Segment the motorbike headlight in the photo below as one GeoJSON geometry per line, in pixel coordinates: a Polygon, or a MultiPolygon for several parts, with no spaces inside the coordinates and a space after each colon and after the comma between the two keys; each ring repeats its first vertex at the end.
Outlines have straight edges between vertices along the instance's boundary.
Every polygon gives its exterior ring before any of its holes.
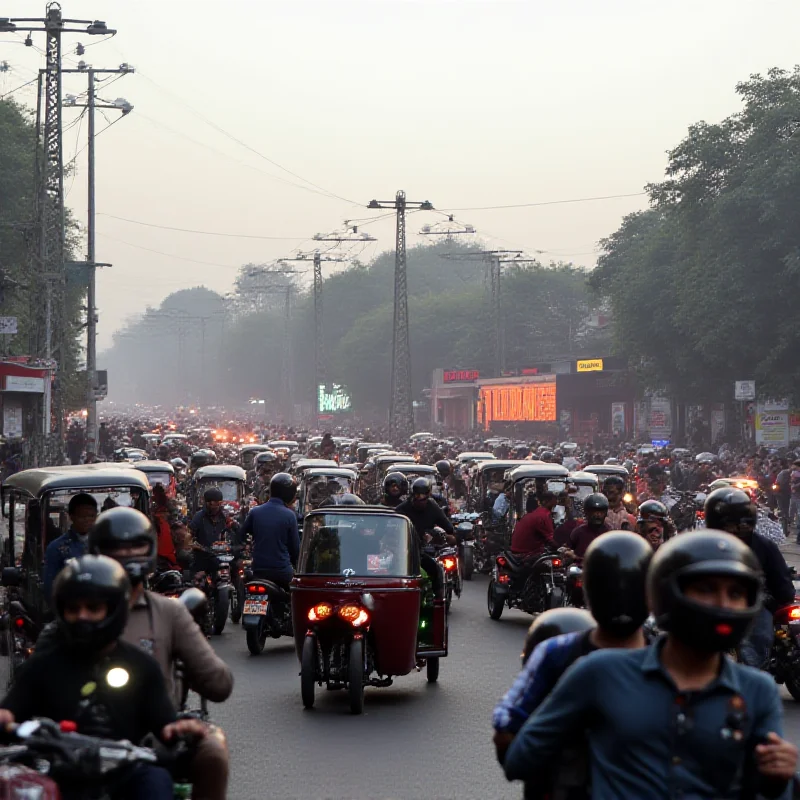
{"type": "Polygon", "coordinates": [[[106,675],[106,683],[113,688],[121,688],[127,685],[130,678],[129,673],[124,668],[118,667],[112,667],[106,675]]]}

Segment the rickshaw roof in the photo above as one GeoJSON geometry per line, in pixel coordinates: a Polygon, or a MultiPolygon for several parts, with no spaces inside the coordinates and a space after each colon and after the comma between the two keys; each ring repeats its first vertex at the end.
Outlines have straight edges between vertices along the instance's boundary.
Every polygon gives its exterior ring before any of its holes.
{"type": "Polygon", "coordinates": [[[136,469],[113,467],[96,468],[92,465],[36,468],[22,471],[8,477],[4,482],[4,487],[10,487],[26,493],[33,497],[39,497],[48,492],[67,489],[88,490],[108,487],[112,488],[123,487],[137,488],[149,493],[150,487],[145,475],[136,469]]]}
{"type": "Polygon", "coordinates": [[[274,440],[267,442],[268,446],[274,449],[287,448],[298,448],[300,444],[296,441],[292,440],[274,440]]]}
{"type": "Polygon", "coordinates": [[[164,440],[169,439],[187,439],[189,435],[180,433],[168,433],[163,438],[164,440]]]}
{"type": "Polygon", "coordinates": [[[292,464],[294,470],[305,470],[313,468],[336,468],[340,465],[334,460],[330,459],[301,458],[292,464]]]}
{"type": "Polygon", "coordinates": [[[239,452],[241,454],[252,452],[262,452],[271,451],[272,449],[269,445],[263,444],[247,444],[241,446],[239,452]]]}
{"type": "Polygon", "coordinates": [[[518,466],[510,471],[509,479],[515,482],[522,479],[529,478],[566,478],[569,474],[569,469],[557,464],[544,463],[542,464],[525,464],[518,466]]]}
{"type": "Polygon", "coordinates": [[[223,464],[221,465],[209,465],[199,468],[194,475],[194,480],[197,481],[205,479],[224,479],[246,481],[246,474],[243,468],[236,465],[223,464]]]}
{"type": "Polygon", "coordinates": [[[491,469],[509,469],[531,463],[524,460],[500,459],[485,459],[475,465],[476,472],[481,474],[485,471],[491,469]]]}
{"type": "Polygon", "coordinates": [[[140,435],[144,439],[160,439],[161,435],[157,433],[144,433],[140,435]]]}
{"type": "Polygon", "coordinates": [[[388,463],[416,463],[414,456],[410,454],[398,453],[383,453],[375,456],[374,458],[374,462],[381,465],[388,463]]]}
{"type": "Polygon", "coordinates": [[[383,506],[369,505],[362,505],[358,506],[330,506],[312,510],[307,513],[304,517],[304,523],[316,515],[366,516],[364,515],[389,517],[402,520],[406,522],[410,531],[413,532],[412,522],[406,517],[398,514],[392,509],[383,506]]]}
{"type": "Polygon", "coordinates": [[[408,472],[416,472],[428,474],[438,474],[438,470],[433,466],[408,462],[398,462],[400,463],[393,464],[388,468],[387,472],[391,472],[395,471],[403,473],[408,472]]]}
{"type": "Polygon", "coordinates": [[[620,465],[614,465],[596,464],[584,467],[583,472],[587,472],[595,474],[614,474],[618,475],[629,476],[628,470],[624,467],[620,465]]]}
{"type": "Polygon", "coordinates": [[[174,474],[174,467],[170,462],[159,460],[143,460],[145,461],[134,462],[133,467],[138,470],[147,473],[169,472],[170,474],[174,474]]]}
{"type": "Polygon", "coordinates": [[[493,454],[485,451],[466,451],[457,455],[456,460],[460,461],[475,460],[497,460],[493,454]]]}
{"type": "Polygon", "coordinates": [[[589,483],[596,485],[599,483],[598,475],[584,470],[579,471],[573,471],[569,473],[569,479],[576,484],[589,483]]]}
{"type": "Polygon", "coordinates": [[[304,471],[303,478],[322,477],[345,477],[354,480],[358,479],[355,471],[344,467],[313,467],[304,471]]]}

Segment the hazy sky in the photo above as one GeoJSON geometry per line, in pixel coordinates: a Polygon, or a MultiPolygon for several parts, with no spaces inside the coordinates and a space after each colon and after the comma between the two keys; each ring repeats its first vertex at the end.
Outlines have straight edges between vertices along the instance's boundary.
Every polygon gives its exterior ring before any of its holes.
{"type": "MultiPolygon", "coordinates": [[[[296,239],[270,240],[193,235],[136,225],[99,215],[97,259],[115,264],[99,276],[100,346],[127,317],[179,288],[202,284],[225,293],[242,263],[267,261],[288,254],[314,233],[339,228],[343,220],[374,215],[362,207],[372,198],[391,199],[401,187],[411,200],[430,199],[438,209],[457,209],[633,193],[664,174],[665,151],[679,142],[692,122],[719,119],[739,109],[735,83],[772,66],[791,68],[799,59],[800,4],[793,0],[672,0],[667,4],[628,0],[242,0],[62,0],[64,17],[104,19],[118,36],[87,50],[85,60],[98,69],[127,61],[139,71],[98,92],[106,100],[125,97],[135,110],[97,140],[97,210],[103,214],[174,227],[296,239]],[[228,138],[225,133],[344,201],[286,184],[308,185],[228,138]]],[[[457,211],[456,218],[474,225],[491,245],[546,251],[540,258],[566,258],[591,266],[597,240],[615,230],[623,215],[644,206],[642,196],[597,202],[514,209],[457,211]]],[[[20,36],[0,34],[0,56],[12,69],[0,75],[0,95],[29,79],[43,62],[41,54],[22,45],[20,36]]],[[[82,153],[66,200],[81,221],[85,220],[86,153],[82,153]]],[[[1,16],[44,14],[45,2],[6,0],[0,3],[1,16]]],[[[393,247],[393,222],[387,219],[367,228],[380,240],[364,254],[393,247]]],[[[86,122],[64,133],[65,161],[85,144],[86,122]]],[[[66,35],[65,50],[75,62],[74,43],[96,43],[99,37],[66,35]]],[[[85,77],[68,77],[64,93],[86,91],[85,77]]],[[[442,216],[417,214],[409,222],[410,232],[442,216]]],[[[33,104],[32,86],[13,95],[33,104]]],[[[77,118],[77,111],[64,110],[65,126],[77,118]]]]}

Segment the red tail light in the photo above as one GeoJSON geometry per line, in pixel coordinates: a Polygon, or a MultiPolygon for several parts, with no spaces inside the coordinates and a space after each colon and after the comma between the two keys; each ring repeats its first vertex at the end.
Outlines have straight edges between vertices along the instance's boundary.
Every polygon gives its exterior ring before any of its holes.
{"type": "Polygon", "coordinates": [[[561,559],[552,559],[552,563],[551,561],[553,567],[559,567],[563,564],[562,563],[561,559]]]}
{"type": "Polygon", "coordinates": [[[774,621],[778,624],[787,624],[790,622],[795,622],[800,621],[800,605],[791,605],[779,609],[775,612],[774,621]]]}
{"type": "Polygon", "coordinates": [[[510,576],[507,574],[502,574],[498,575],[498,582],[501,583],[509,583],[510,581],[510,576]]]}
{"type": "Polygon", "coordinates": [[[19,617],[14,619],[14,623],[17,628],[21,628],[24,627],[25,622],[23,618],[19,617]]]}
{"type": "Polygon", "coordinates": [[[443,568],[447,571],[451,571],[455,569],[457,563],[455,559],[451,557],[446,557],[442,561],[443,568]]]}
{"type": "Polygon", "coordinates": [[[253,594],[265,594],[267,590],[265,586],[261,584],[251,584],[246,586],[246,592],[253,594]]]}
{"type": "Polygon", "coordinates": [[[496,560],[497,565],[501,567],[506,567],[508,562],[507,562],[506,558],[502,556],[498,556],[496,560]]]}

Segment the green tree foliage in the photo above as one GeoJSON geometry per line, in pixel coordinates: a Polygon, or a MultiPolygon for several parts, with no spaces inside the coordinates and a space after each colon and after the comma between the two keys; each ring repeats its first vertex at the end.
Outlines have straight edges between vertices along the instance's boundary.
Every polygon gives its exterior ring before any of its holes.
{"type": "Polygon", "coordinates": [[[800,195],[800,67],[791,72],[773,69],[766,76],[756,75],[736,86],[744,108],[716,125],[702,122],[691,127],[686,138],[671,152],[665,181],[648,186],[653,208],[626,218],[618,231],[601,243],[604,251],[591,282],[610,301],[614,309],[618,343],[654,387],[665,387],[681,399],[729,400],[734,379],[755,378],[761,395],[800,398],[800,364],[796,357],[800,336],[793,318],[800,301],[800,230],[797,224],[797,199],[800,195]]]}

